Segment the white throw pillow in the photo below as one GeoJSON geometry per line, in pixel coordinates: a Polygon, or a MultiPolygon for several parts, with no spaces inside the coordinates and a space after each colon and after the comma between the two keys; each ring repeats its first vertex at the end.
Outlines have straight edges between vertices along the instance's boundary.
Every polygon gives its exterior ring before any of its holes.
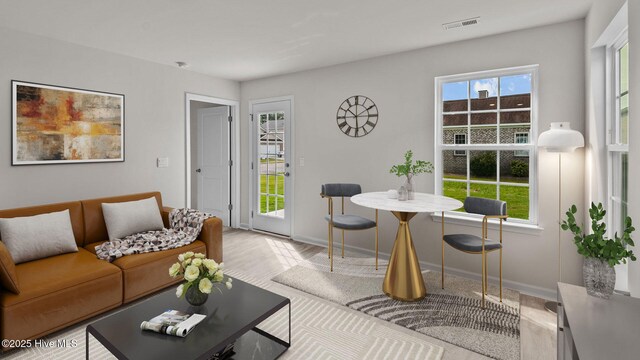
{"type": "Polygon", "coordinates": [[[0,236],[16,264],[29,261],[71,252],[76,252],[78,251],[71,223],[69,209],[64,211],[49,213],[26,217],[4,218],[0,219],[0,236]]]}
{"type": "Polygon", "coordinates": [[[164,226],[157,202],[155,197],[136,201],[113,203],[102,203],[102,209],[107,230],[110,240],[122,238],[137,233],[154,230],[161,230],[164,226]]]}

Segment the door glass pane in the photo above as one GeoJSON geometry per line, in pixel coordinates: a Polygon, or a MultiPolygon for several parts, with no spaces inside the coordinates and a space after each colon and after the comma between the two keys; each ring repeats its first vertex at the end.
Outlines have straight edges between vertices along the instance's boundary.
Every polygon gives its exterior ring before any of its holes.
{"type": "Polygon", "coordinates": [[[272,112],[259,114],[258,118],[260,119],[259,130],[259,174],[260,214],[268,216],[280,217],[284,217],[285,200],[284,193],[284,175],[285,171],[284,160],[285,150],[284,133],[285,116],[284,112],[272,112]]]}

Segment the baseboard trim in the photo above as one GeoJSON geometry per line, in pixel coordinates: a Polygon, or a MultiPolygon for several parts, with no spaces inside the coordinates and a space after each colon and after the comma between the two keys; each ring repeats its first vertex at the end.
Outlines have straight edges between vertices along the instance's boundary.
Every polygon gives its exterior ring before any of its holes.
{"type": "MultiPolygon", "coordinates": [[[[553,300],[557,299],[556,291],[549,289],[504,279],[503,277],[503,286],[521,292],[521,293],[534,296],[548,300],[553,300]]],[[[327,240],[301,235],[293,235],[291,238],[295,241],[327,248],[327,240]]],[[[458,276],[475,280],[481,282],[481,274],[479,274],[455,268],[445,266],[445,272],[458,276]]],[[[373,250],[345,244],[345,249],[375,257],[375,251],[373,250]]],[[[427,270],[441,271],[441,265],[423,261],[419,261],[420,265],[423,270],[427,270]]],[[[388,261],[390,253],[379,252],[379,257],[388,261]]],[[[498,284],[499,280],[497,277],[489,276],[489,282],[498,284]]]]}
{"type": "Polygon", "coordinates": [[[240,229],[246,230],[250,230],[249,224],[245,223],[240,223],[239,226],[240,229]]]}

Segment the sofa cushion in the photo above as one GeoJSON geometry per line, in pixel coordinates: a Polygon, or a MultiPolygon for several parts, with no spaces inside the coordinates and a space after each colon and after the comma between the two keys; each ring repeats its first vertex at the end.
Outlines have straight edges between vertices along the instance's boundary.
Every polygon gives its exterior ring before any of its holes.
{"type": "Polygon", "coordinates": [[[37,338],[120,305],[122,301],[122,275],[120,270],[112,264],[96,259],[94,255],[81,248],[75,253],[65,254],[16,265],[16,272],[20,281],[21,291],[19,295],[4,291],[0,292],[0,318],[2,318],[0,334],[3,338],[14,339],[37,338]]]}
{"type": "Polygon", "coordinates": [[[85,236],[84,244],[88,244],[96,242],[108,240],[109,238],[103,214],[102,207],[102,203],[110,203],[123,202],[146,199],[150,197],[155,197],[158,204],[158,210],[162,209],[162,203],[161,194],[158,192],[150,192],[146,193],[102,198],[86,200],[81,201],[83,214],[84,214],[85,236]]]}
{"type": "Polygon", "coordinates": [[[0,210],[0,218],[8,218],[23,217],[62,211],[65,210],[69,210],[75,241],[78,247],[83,246],[84,242],[84,227],[82,203],[78,200],[73,202],[59,203],[12,209],[0,210]]]}
{"type": "Polygon", "coordinates": [[[5,218],[0,218],[0,232],[3,241],[16,264],[33,260],[41,259],[47,257],[77,251],[69,210],[62,211],[25,217],[5,218]]]}
{"type": "Polygon", "coordinates": [[[153,196],[146,199],[134,201],[115,203],[103,203],[102,208],[106,226],[109,237],[109,240],[121,239],[127,236],[147,231],[157,230],[161,230],[164,226],[160,211],[157,202],[153,196]]]}
{"type": "Polygon", "coordinates": [[[0,240],[0,284],[3,288],[8,290],[16,294],[19,294],[19,288],[18,281],[15,268],[15,264],[4,243],[0,240]]]}
{"type": "Polygon", "coordinates": [[[182,247],[163,251],[140,254],[128,255],[117,259],[112,263],[122,269],[124,284],[124,302],[126,303],[170,285],[179,281],[170,277],[168,271],[170,266],[177,261],[178,255],[184,252],[191,251],[195,252],[206,253],[206,245],[201,241],[197,240],[192,243],[182,247]]]}
{"type": "Polygon", "coordinates": [[[16,265],[16,271],[17,277],[20,281],[20,294],[2,294],[0,305],[9,306],[36,298],[84,283],[89,282],[101,277],[121,273],[119,268],[105,261],[99,260],[93,254],[79,247],[78,252],[59,255],[16,265]]]}

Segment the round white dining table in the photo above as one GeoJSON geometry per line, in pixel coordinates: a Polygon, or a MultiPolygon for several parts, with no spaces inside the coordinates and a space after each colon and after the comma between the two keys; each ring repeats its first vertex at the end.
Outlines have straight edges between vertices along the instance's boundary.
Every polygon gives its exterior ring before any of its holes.
{"type": "Polygon", "coordinates": [[[426,297],[426,289],[410,232],[409,221],[419,212],[440,212],[458,209],[463,206],[462,202],[453,198],[425,193],[415,193],[414,199],[403,201],[389,197],[387,192],[370,192],[356,195],[350,198],[353,203],[361,206],[381,210],[390,211],[399,221],[398,229],[383,284],[383,292],[391,298],[404,301],[416,301],[426,297]]]}

